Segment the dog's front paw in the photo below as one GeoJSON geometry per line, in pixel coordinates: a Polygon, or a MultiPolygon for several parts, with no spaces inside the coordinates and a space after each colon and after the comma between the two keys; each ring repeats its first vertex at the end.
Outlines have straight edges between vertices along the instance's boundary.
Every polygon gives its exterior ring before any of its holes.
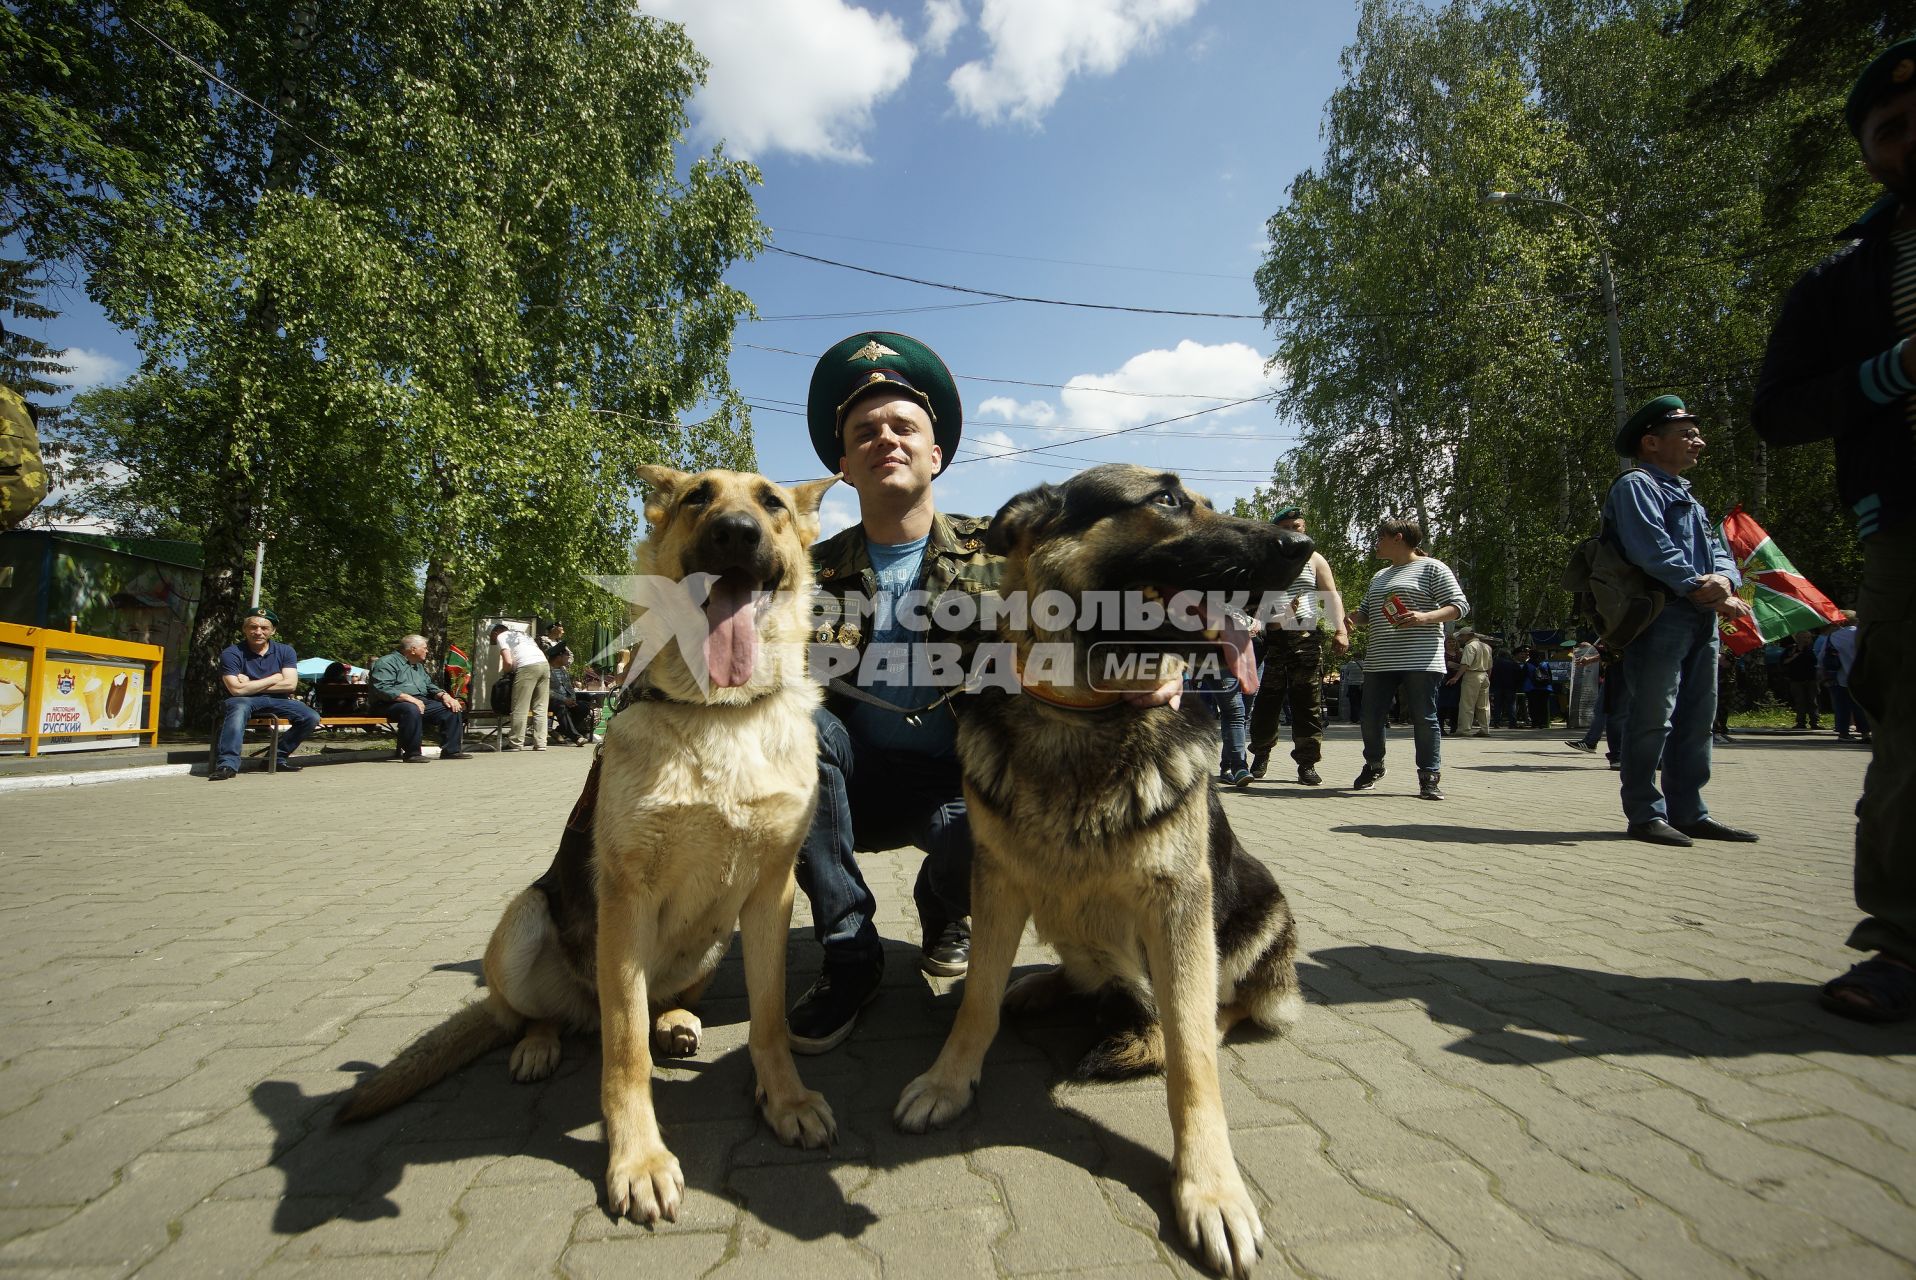
{"type": "Polygon", "coordinates": [[[629,1217],[640,1223],[650,1223],[662,1219],[669,1222],[676,1221],[683,1193],[684,1181],[679,1162],[667,1149],[660,1147],[650,1151],[639,1151],[623,1157],[615,1155],[609,1165],[606,1178],[608,1208],[614,1218],[629,1217]]]}
{"type": "Polygon", "coordinates": [[[907,1132],[922,1133],[931,1128],[940,1127],[961,1113],[970,1103],[976,1081],[965,1080],[954,1083],[942,1079],[934,1069],[916,1078],[905,1087],[895,1108],[894,1119],[897,1126],[907,1132]]]}
{"type": "Polygon", "coordinates": [[[827,1146],[836,1139],[836,1124],[834,1115],[822,1095],[816,1091],[802,1090],[788,1100],[772,1101],[761,1088],[758,1098],[762,1113],[782,1144],[810,1149],[827,1146]]]}
{"type": "Polygon", "coordinates": [[[661,1057],[687,1057],[696,1053],[701,1040],[702,1024],[696,1015],[689,1010],[680,1008],[663,1011],[655,1021],[652,1034],[654,1052],[661,1057]]]}
{"type": "Polygon", "coordinates": [[[509,1067],[513,1079],[523,1084],[548,1078],[556,1069],[561,1059],[561,1045],[558,1036],[535,1033],[527,1035],[516,1044],[510,1056],[509,1067]]]}
{"type": "Polygon", "coordinates": [[[1258,1211],[1233,1164],[1225,1172],[1209,1177],[1180,1174],[1174,1187],[1174,1201],[1185,1242],[1202,1256],[1208,1266],[1219,1273],[1240,1280],[1247,1277],[1261,1254],[1264,1234],[1258,1211]]]}

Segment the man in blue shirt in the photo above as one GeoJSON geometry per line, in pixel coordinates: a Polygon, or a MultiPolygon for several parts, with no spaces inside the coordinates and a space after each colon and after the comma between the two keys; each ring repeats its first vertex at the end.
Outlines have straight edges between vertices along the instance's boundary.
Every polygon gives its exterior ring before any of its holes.
{"type": "Polygon", "coordinates": [[[1712,819],[1701,795],[1710,775],[1712,725],[1715,713],[1718,618],[1748,618],[1751,607],[1735,593],[1742,582],[1731,557],[1713,535],[1707,516],[1681,474],[1695,466],[1706,446],[1694,416],[1676,396],[1663,396],[1639,408],[1615,438],[1618,452],[1636,459],[1638,466],[1614,484],[1604,507],[1604,524],[1628,559],[1672,595],[1644,633],[1626,646],[1622,659],[1625,728],[1620,746],[1622,803],[1631,837],[1651,843],[1688,847],[1697,839],[1752,842],[1758,837],[1712,819]]]}
{"type": "Polygon", "coordinates": [[[320,725],[318,712],[291,697],[297,687],[297,656],[292,647],[274,640],[275,624],[270,614],[255,608],[242,619],[243,641],[225,648],[220,655],[221,682],[226,691],[213,765],[207,777],[215,783],[237,775],[245,725],[252,714],[269,712],[292,722],[290,729],[280,736],[277,770],[296,773],[301,768],[291,758],[304,738],[320,725]]]}

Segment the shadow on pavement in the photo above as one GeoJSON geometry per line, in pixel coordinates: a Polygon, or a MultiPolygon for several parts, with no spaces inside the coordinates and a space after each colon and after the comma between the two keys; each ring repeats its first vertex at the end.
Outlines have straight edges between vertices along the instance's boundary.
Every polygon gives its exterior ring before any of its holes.
{"type": "MultiPolygon", "coordinates": [[[[1183,1245],[1172,1200],[1170,1155],[1113,1130],[1073,1104],[1114,1086],[1078,1082],[1069,1070],[1099,1036],[1086,1001],[1026,1023],[1007,1020],[987,1059],[985,1079],[972,1106],[947,1128],[924,1135],[901,1135],[891,1123],[891,1107],[902,1088],[934,1060],[960,1001],[955,983],[928,984],[917,971],[917,947],[887,947],[887,980],[850,1040],[829,1054],[797,1059],[802,1077],[833,1105],[840,1137],[831,1150],[807,1151],[779,1146],[755,1110],[752,1069],[745,1047],[655,1063],[653,1098],[664,1134],[686,1177],[683,1229],[711,1230],[700,1222],[744,1207],[760,1225],[800,1240],[858,1236],[879,1220],[871,1209],[846,1197],[848,1181],[832,1176],[843,1162],[880,1172],[988,1148],[1027,1148],[1124,1184],[1156,1218],[1165,1244],[1193,1265],[1199,1260],[1183,1245]]],[[[599,1047],[595,1036],[567,1035],[561,1065],[550,1079],[526,1086],[510,1081],[505,1048],[491,1052],[383,1116],[337,1128],[332,1119],[344,1092],[308,1094],[298,1081],[266,1080],[252,1089],[253,1106],[276,1130],[271,1167],[286,1180],[272,1226],[278,1234],[295,1235],[338,1221],[366,1223],[403,1216],[394,1194],[411,1171],[454,1162],[474,1163],[473,1177],[485,1185],[484,1166],[521,1156],[576,1176],[580,1206],[604,1206],[599,1047]]],[[[741,961],[734,947],[698,1010],[707,1029],[746,1021],[741,961]]],[[[552,1181],[550,1176],[521,1159],[503,1170],[498,1186],[552,1181]]],[[[813,974],[793,969],[787,988],[801,992],[813,974]]],[[[364,1074],[377,1064],[348,1060],[339,1069],[364,1074]]],[[[440,970],[477,971],[474,961],[435,966],[440,970]]],[[[628,1221],[609,1229],[644,1231],[628,1221]]]]}
{"type": "Polygon", "coordinates": [[[1431,824],[1351,824],[1332,828],[1333,833],[1357,835],[1373,839],[1396,839],[1471,844],[1567,846],[1590,841],[1624,840],[1629,838],[1620,820],[1617,828],[1598,831],[1556,831],[1525,829],[1502,829],[1431,824]]]}
{"type": "Polygon", "coordinates": [[[1302,985],[1322,1002],[1342,1007],[1409,1000],[1422,1004],[1432,1021],[1464,1033],[1447,1050],[1488,1064],[1536,1064],[1597,1055],[1657,1055],[1684,1058],[1734,1058],[1762,1054],[1799,1054],[1822,1051],[1870,1057],[1916,1051],[1916,1027],[1864,1025],[1827,1012],[1816,1004],[1817,985],[1789,981],[1642,976],[1499,958],[1455,956],[1380,946],[1328,948],[1297,965],[1302,985]]]}

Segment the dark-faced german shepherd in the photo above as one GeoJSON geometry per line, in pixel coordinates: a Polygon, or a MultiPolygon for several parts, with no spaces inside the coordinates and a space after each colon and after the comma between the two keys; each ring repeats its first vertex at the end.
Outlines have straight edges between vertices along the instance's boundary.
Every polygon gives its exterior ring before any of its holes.
{"type": "Polygon", "coordinates": [[[1029,656],[1042,644],[1071,646],[1071,680],[1024,678],[1025,693],[982,692],[960,714],[959,745],[973,833],[973,952],[961,1009],[937,1063],[905,1088],[894,1113],[900,1128],[917,1132],[948,1121],[968,1106],[1004,1005],[1031,1010],[1073,990],[1115,996],[1135,1010],[1130,1025],[1092,1051],[1081,1068],[1095,1075],[1164,1068],[1174,1131],[1175,1204],[1184,1238],[1218,1271],[1242,1277],[1261,1253],[1262,1226],[1231,1151],[1218,1081],[1218,1036],[1242,1019],[1278,1031],[1301,1013],[1292,915],[1275,878],[1232,835],[1215,790],[1218,738],[1215,720],[1195,696],[1179,701],[1152,664],[1132,665],[1118,679],[1093,667],[1114,638],[1147,653],[1190,652],[1206,637],[1223,643],[1239,680],[1255,690],[1255,664],[1242,625],[1186,593],[1274,591],[1290,584],[1313,549],[1309,539],[1262,522],[1222,516],[1169,473],[1111,464],[1015,497],[995,516],[987,545],[1007,557],[1002,592],[1062,592],[1077,600],[1111,591],[1196,612],[1196,632],[1167,622],[1150,632],[1080,629],[1076,617],[1047,632],[1033,609],[1027,625],[1001,627],[1001,636],[1029,656]],[[1062,958],[1057,969],[1022,980],[1007,996],[1006,981],[1027,918],[1062,958]]]}

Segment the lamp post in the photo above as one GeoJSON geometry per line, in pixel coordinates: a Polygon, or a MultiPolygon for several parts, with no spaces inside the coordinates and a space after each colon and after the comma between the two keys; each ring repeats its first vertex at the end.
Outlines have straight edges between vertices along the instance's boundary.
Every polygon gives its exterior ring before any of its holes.
{"type": "Polygon", "coordinates": [[[1501,206],[1518,203],[1542,206],[1579,218],[1591,227],[1599,257],[1600,278],[1606,325],[1606,335],[1611,375],[1615,428],[1619,433],[1629,417],[1629,407],[1621,354],[1619,321],[1615,281],[1603,238],[1603,229],[1597,217],[1557,200],[1502,191],[1487,191],[1481,197],[1480,204],[1501,206]]]}

